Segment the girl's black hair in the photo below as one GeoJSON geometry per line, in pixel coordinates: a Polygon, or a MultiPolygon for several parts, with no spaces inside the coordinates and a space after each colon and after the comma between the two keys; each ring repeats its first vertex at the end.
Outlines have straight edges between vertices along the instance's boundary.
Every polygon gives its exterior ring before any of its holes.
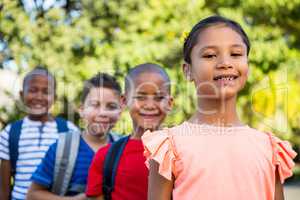
{"type": "Polygon", "coordinates": [[[117,92],[118,95],[121,95],[121,88],[119,84],[116,79],[112,76],[108,74],[104,73],[99,73],[97,74],[85,82],[82,93],[81,97],[81,101],[83,104],[85,100],[89,93],[92,88],[104,87],[105,88],[111,89],[117,92]]]}
{"type": "Polygon", "coordinates": [[[247,48],[247,55],[249,54],[250,48],[250,43],[249,39],[247,35],[240,25],[236,22],[234,21],[221,16],[210,16],[200,21],[195,25],[194,26],[185,40],[183,48],[183,52],[184,60],[187,63],[191,64],[191,59],[190,55],[193,48],[196,45],[198,38],[199,33],[208,27],[218,24],[223,24],[237,32],[241,37],[247,48]]]}

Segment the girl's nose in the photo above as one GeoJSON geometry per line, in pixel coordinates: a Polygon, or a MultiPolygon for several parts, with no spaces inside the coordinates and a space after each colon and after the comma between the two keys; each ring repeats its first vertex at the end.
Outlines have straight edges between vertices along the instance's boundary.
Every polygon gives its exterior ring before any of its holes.
{"type": "Polygon", "coordinates": [[[35,98],[41,100],[44,98],[44,95],[42,91],[40,91],[36,93],[35,98]]]}
{"type": "Polygon", "coordinates": [[[97,109],[97,115],[100,116],[107,116],[109,113],[106,109],[101,106],[97,109]]]}
{"type": "Polygon", "coordinates": [[[232,62],[231,61],[229,57],[227,56],[220,56],[218,60],[217,67],[216,65],[217,69],[224,69],[233,68],[232,62]]]}
{"type": "Polygon", "coordinates": [[[154,99],[153,98],[152,96],[151,98],[147,98],[147,99],[144,104],[144,106],[143,104],[144,109],[154,109],[156,107],[156,103],[154,99]]]}

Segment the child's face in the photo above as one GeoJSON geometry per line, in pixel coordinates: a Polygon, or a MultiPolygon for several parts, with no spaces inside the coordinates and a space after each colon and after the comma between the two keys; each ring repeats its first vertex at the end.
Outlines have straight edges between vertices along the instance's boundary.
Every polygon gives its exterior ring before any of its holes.
{"type": "Polygon", "coordinates": [[[93,87],[90,91],[85,100],[83,105],[81,105],[79,111],[82,118],[87,126],[87,130],[89,134],[96,136],[105,136],[115,124],[119,118],[122,111],[122,104],[121,99],[122,97],[113,90],[108,88],[100,87],[93,87]]]}
{"type": "Polygon", "coordinates": [[[134,88],[129,92],[131,93],[126,95],[130,114],[133,121],[134,129],[136,130],[140,129],[145,130],[156,130],[160,125],[166,116],[167,112],[171,109],[172,101],[168,89],[167,83],[163,77],[157,73],[150,72],[148,73],[143,73],[134,78],[133,82],[134,88]]]}
{"type": "Polygon", "coordinates": [[[49,77],[45,75],[32,75],[29,80],[26,81],[24,87],[23,86],[24,90],[20,92],[21,97],[26,107],[27,111],[29,115],[37,116],[41,116],[47,114],[50,108],[53,104],[55,99],[55,94],[54,83],[52,79],[49,79],[49,77]]]}
{"type": "Polygon", "coordinates": [[[240,35],[230,28],[223,25],[214,25],[216,26],[209,27],[202,31],[198,36],[198,42],[193,48],[191,54],[191,64],[184,64],[184,70],[186,75],[195,83],[199,97],[218,99],[222,98],[225,99],[235,96],[244,86],[246,82],[248,73],[248,64],[247,49],[240,35]]]}

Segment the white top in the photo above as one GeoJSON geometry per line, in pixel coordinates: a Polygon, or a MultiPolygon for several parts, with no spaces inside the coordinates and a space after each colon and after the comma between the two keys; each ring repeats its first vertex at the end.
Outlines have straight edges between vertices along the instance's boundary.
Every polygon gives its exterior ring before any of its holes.
{"type": "MultiPolygon", "coordinates": [[[[55,121],[48,121],[44,123],[37,121],[33,121],[26,117],[23,120],[19,142],[19,154],[18,159],[16,165],[16,172],[14,185],[12,195],[12,200],[26,199],[27,191],[31,183],[30,179],[32,174],[34,173],[48,149],[50,145],[54,143],[58,138],[58,132],[57,125],[55,121]]],[[[8,124],[0,133],[0,159],[6,160],[10,160],[9,149],[9,132],[12,124],[8,124]]],[[[78,131],[79,129],[71,122],[67,120],[67,125],[70,130],[78,131]]]]}

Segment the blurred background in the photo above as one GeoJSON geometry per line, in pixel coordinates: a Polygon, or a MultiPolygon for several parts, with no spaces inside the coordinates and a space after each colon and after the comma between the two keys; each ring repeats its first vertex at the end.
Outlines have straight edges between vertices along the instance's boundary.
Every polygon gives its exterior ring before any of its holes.
{"type": "MultiPolygon", "coordinates": [[[[19,101],[19,92],[24,74],[37,65],[45,66],[56,76],[58,83],[57,93],[58,97],[57,102],[53,108],[53,113],[67,118],[80,125],[80,121],[76,110],[79,104],[80,94],[84,80],[99,72],[105,72],[115,75],[123,86],[124,77],[128,70],[138,64],[146,62],[152,62],[160,64],[168,71],[172,81],[172,93],[175,98],[175,107],[164,124],[170,126],[180,123],[191,115],[195,109],[195,92],[192,85],[185,80],[181,69],[182,59],[182,47],[184,39],[194,24],[203,18],[215,14],[226,16],[239,22],[250,37],[252,48],[249,56],[250,68],[250,74],[246,88],[241,92],[238,100],[239,112],[243,120],[251,126],[261,130],[274,132],[278,136],[291,142],[295,150],[300,152],[300,21],[300,0],[217,0],[213,1],[209,0],[98,0],[0,0],[0,127],[5,126],[8,122],[18,119],[24,115],[22,107],[19,101]]],[[[131,129],[129,115],[125,112],[114,130],[123,133],[130,133],[131,129]]],[[[292,186],[288,188],[291,192],[300,190],[296,186],[300,179],[300,169],[299,165],[295,169],[295,176],[290,179],[288,183],[292,186]]]]}

